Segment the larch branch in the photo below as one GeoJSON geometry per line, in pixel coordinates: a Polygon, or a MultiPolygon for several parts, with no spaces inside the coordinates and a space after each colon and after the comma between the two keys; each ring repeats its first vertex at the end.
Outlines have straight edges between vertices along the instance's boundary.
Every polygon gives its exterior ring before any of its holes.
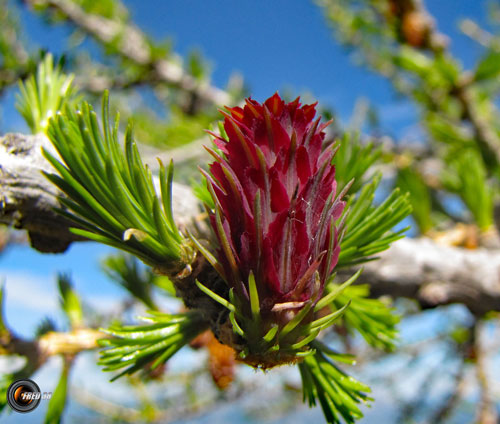
{"type": "Polygon", "coordinates": [[[200,81],[185,72],[181,66],[167,59],[161,58],[156,58],[145,34],[136,26],[130,23],[109,19],[99,15],[88,13],[76,3],[68,0],[23,0],[26,4],[32,7],[37,6],[46,6],[60,13],[70,22],[100,43],[106,45],[113,45],[122,57],[132,61],[150,71],[150,77],[194,95],[201,101],[221,107],[232,103],[231,96],[225,91],[206,83],[200,81]]]}
{"type": "MultiPolygon", "coordinates": [[[[428,238],[411,239],[407,238],[397,242],[387,251],[382,253],[379,260],[367,263],[358,282],[371,284],[373,296],[387,295],[415,299],[424,307],[430,308],[453,303],[465,304],[475,315],[481,315],[489,311],[500,311],[500,250],[483,248],[472,250],[442,245],[428,238]]],[[[72,242],[80,240],[69,231],[70,223],[55,212],[53,207],[61,207],[57,197],[61,195],[42,174],[42,170],[53,172],[41,154],[41,145],[51,149],[49,141],[43,135],[29,136],[18,134],[9,134],[0,139],[0,223],[27,230],[30,235],[32,246],[42,251],[60,252],[72,242]]],[[[189,187],[173,183],[173,206],[176,222],[182,226],[190,225],[200,212],[197,200],[189,187]]]]}

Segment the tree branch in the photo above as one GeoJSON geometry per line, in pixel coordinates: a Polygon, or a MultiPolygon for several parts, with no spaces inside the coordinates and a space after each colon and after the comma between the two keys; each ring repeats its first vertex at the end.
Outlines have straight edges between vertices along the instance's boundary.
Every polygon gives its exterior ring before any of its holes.
{"type": "Polygon", "coordinates": [[[64,252],[72,241],[79,239],[68,231],[70,223],[57,214],[53,209],[62,207],[57,198],[58,190],[42,175],[41,171],[52,171],[49,163],[45,161],[41,153],[41,146],[53,150],[49,141],[43,135],[33,136],[26,136],[19,134],[8,134],[0,139],[0,222],[18,229],[24,229],[28,231],[32,247],[40,251],[53,253],[64,252]]]}
{"type": "MultiPolygon", "coordinates": [[[[492,127],[490,122],[482,115],[477,106],[469,87],[473,77],[467,72],[463,72],[458,82],[449,94],[457,99],[463,109],[463,119],[469,121],[474,131],[475,137],[478,143],[483,150],[494,157],[496,162],[500,164],[500,138],[492,127]]],[[[428,47],[436,56],[442,54],[447,46],[439,41],[446,37],[438,31],[436,25],[429,25],[429,43],[428,47]]],[[[422,0],[410,0],[416,10],[432,21],[434,20],[427,10],[422,0]]],[[[446,50],[445,54],[450,54],[446,50]]]]}
{"type": "Polygon", "coordinates": [[[486,353],[482,344],[481,336],[484,331],[484,323],[476,323],[474,336],[476,359],[476,371],[480,392],[480,399],[477,414],[477,424],[493,424],[498,423],[498,415],[495,403],[495,397],[491,389],[490,378],[488,368],[486,353]]]}
{"type": "Polygon", "coordinates": [[[145,34],[137,27],[129,23],[124,23],[97,15],[88,13],[76,3],[68,0],[22,0],[28,5],[32,7],[46,6],[62,14],[67,20],[104,45],[113,45],[118,51],[121,56],[130,60],[150,71],[149,78],[163,82],[192,94],[202,101],[217,106],[224,106],[232,103],[231,96],[225,91],[206,83],[200,82],[190,75],[186,74],[181,66],[168,60],[155,57],[145,34]]]}
{"type": "Polygon", "coordinates": [[[3,95],[6,88],[15,83],[20,79],[24,79],[29,74],[29,56],[20,38],[20,32],[17,18],[10,7],[5,0],[0,0],[0,28],[2,28],[0,35],[0,44],[2,47],[2,59],[0,65],[0,95],[3,95]]]}
{"type": "MultiPolygon", "coordinates": [[[[474,131],[475,137],[478,143],[483,150],[494,157],[496,162],[500,164],[500,139],[492,127],[491,123],[482,115],[477,106],[469,87],[473,77],[467,72],[463,72],[459,81],[450,92],[449,95],[456,98],[463,108],[463,120],[469,121],[474,131]]],[[[428,32],[428,42],[425,47],[429,50],[436,56],[444,54],[448,55],[447,47],[447,43],[443,42],[447,37],[438,31],[433,18],[426,8],[424,4],[423,0],[406,0],[413,11],[422,15],[429,24],[427,28],[428,32]]]]}
{"type": "Polygon", "coordinates": [[[388,295],[395,297],[404,297],[417,300],[423,307],[428,308],[455,303],[465,304],[475,315],[482,315],[489,311],[500,311],[500,250],[491,250],[482,248],[474,250],[441,245],[427,238],[413,239],[407,238],[394,243],[390,249],[380,255],[380,259],[366,264],[358,282],[370,284],[373,296],[388,295]]]}
{"type": "MultiPolygon", "coordinates": [[[[65,251],[71,242],[84,240],[71,233],[68,228],[75,225],[58,214],[53,209],[63,207],[57,198],[62,194],[43,175],[41,171],[50,172],[54,171],[51,166],[40,153],[43,147],[56,154],[50,142],[44,135],[28,136],[20,134],[8,134],[0,139],[0,223],[19,229],[24,229],[28,231],[32,247],[42,252],[59,253],[65,251]]],[[[181,225],[188,225],[191,217],[196,215],[199,210],[198,203],[188,187],[173,183],[173,198],[176,221],[181,225]]]]}
{"type": "Polygon", "coordinates": [[[45,364],[49,357],[57,355],[73,356],[82,351],[86,351],[94,349],[98,347],[97,341],[108,336],[102,332],[91,328],[80,328],[74,329],[69,332],[61,332],[51,331],[37,338],[28,340],[19,337],[9,330],[4,330],[0,332],[0,355],[18,355],[26,357],[26,364],[20,372],[24,377],[28,377],[45,364]]]}
{"type": "MultiPolygon", "coordinates": [[[[493,310],[500,311],[500,250],[486,249],[469,250],[441,245],[427,238],[415,239],[407,238],[394,243],[390,250],[382,253],[379,260],[367,264],[358,282],[371,284],[373,296],[387,295],[415,299],[424,307],[434,307],[455,303],[463,303],[477,316],[493,310]]],[[[52,184],[42,176],[41,170],[52,172],[50,166],[41,155],[41,146],[51,149],[50,143],[43,135],[29,136],[18,134],[9,134],[0,139],[0,223],[28,230],[33,247],[41,251],[60,252],[72,242],[80,240],[67,230],[72,224],[53,211],[53,207],[62,207],[57,199],[58,193],[52,184]]],[[[199,213],[198,201],[188,187],[173,183],[173,206],[176,222],[181,226],[188,226],[199,213]]]]}

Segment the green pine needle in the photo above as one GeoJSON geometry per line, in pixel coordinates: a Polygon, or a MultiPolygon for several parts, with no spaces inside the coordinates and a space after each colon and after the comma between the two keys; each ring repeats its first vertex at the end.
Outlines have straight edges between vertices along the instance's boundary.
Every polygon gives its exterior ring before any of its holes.
{"type": "Polygon", "coordinates": [[[5,282],[2,281],[0,284],[0,336],[7,334],[9,330],[8,329],[5,320],[5,307],[4,303],[5,295],[5,282]]]}
{"type": "MultiPolygon", "coordinates": [[[[150,268],[144,269],[140,269],[140,264],[133,256],[121,254],[107,256],[102,262],[101,268],[110,279],[116,282],[124,288],[136,299],[140,301],[150,309],[154,310],[158,309],[153,300],[152,291],[153,286],[156,285],[156,280],[162,277],[155,275],[150,268]]],[[[171,290],[174,290],[172,286],[171,290]]]]}
{"type": "Polygon", "coordinates": [[[345,233],[341,241],[341,249],[337,265],[338,268],[351,266],[375,259],[373,256],[389,248],[391,243],[403,237],[406,228],[396,232],[392,232],[392,228],[411,213],[411,207],[408,193],[402,195],[397,188],[387,197],[383,203],[377,206],[373,206],[375,191],[381,181],[381,175],[377,174],[370,183],[365,184],[357,196],[349,198],[346,206],[345,227],[345,233]]]}
{"type": "Polygon", "coordinates": [[[480,152],[470,149],[457,149],[451,152],[446,162],[447,166],[443,172],[442,181],[447,189],[458,194],[461,198],[471,213],[474,220],[482,231],[486,231],[492,228],[494,224],[494,191],[488,178],[486,166],[481,156],[480,152]]]}
{"type": "Polygon", "coordinates": [[[347,375],[334,364],[333,360],[337,360],[341,355],[335,353],[322,343],[312,342],[311,347],[314,354],[307,355],[302,362],[298,364],[302,379],[304,400],[308,402],[310,406],[315,406],[318,400],[322,408],[324,415],[329,424],[341,424],[341,417],[346,423],[351,424],[363,416],[358,404],[373,400],[366,395],[371,389],[362,383],[347,375]]]}
{"type": "Polygon", "coordinates": [[[203,175],[201,181],[197,181],[195,180],[191,181],[191,186],[193,193],[203,204],[207,205],[209,209],[214,209],[215,205],[214,201],[207,187],[207,183],[206,179],[203,175]]]}
{"type": "Polygon", "coordinates": [[[227,308],[230,312],[235,312],[236,310],[235,306],[230,302],[218,295],[208,288],[206,287],[197,280],[196,279],[196,284],[198,288],[218,303],[227,308]]]}
{"type": "Polygon", "coordinates": [[[330,304],[348,287],[355,282],[362,272],[364,270],[361,268],[351,277],[346,281],[340,285],[335,285],[335,286],[327,284],[325,292],[329,293],[325,295],[317,302],[315,307],[315,311],[318,311],[330,304]]]}
{"type": "Polygon", "coordinates": [[[82,308],[79,297],[75,291],[68,275],[60,274],[58,277],[58,284],[60,296],[60,302],[63,309],[70,323],[71,327],[78,327],[82,325],[83,319],[83,315],[82,308]]]}
{"type": "Polygon", "coordinates": [[[350,194],[357,193],[363,184],[363,178],[366,172],[380,157],[382,152],[381,148],[374,148],[373,143],[362,144],[359,135],[345,133],[338,144],[339,148],[333,159],[336,173],[335,177],[339,187],[344,188],[350,181],[355,180],[347,192],[350,194]]]}
{"type": "Polygon", "coordinates": [[[16,95],[16,108],[23,117],[33,133],[45,132],[48,129],[49,119],[62,109],[65,104],[75,102],[76,91],[72,85],[74,74],[66,75],[61,71],[60,66],[54,66],[52,54],[46,54],[37,69],[36,76],[32,75],[24,82],[19,83],[20,94],[16,95]]]}
{"type": "Polygon", "coordinates": [[[111,379],[111,382],[126,374],[131,374],[149,365],[154,369],[164,363],[199,334],[207,329],[208,325],[200,313],[195,310],[185,313],[173,315],[152,312],[149,317],[143,319],[151,324],[127,326],[116,325],[104,330],[102,330],[112,337],[100,340],[100,344],[105,348],[101,352],[99,364],[103,366],[104,371],[122,371],[111,379]]]}
{"type": "Polygon", "coordinates": [[[52,395],[49,402],[44,422],[44,424],[59,424],[62,420],[62,416],[64,412],[66,405],[68,382],[69,370],[70,366],[69,362],[65,360],[63,364],[63,367],[60,378],[55,390],[52,395]]]}
{"type": "Polygon", "coordinates": [[[151,173],[141,160],[129,125],[125,137],[125,148],[121,150],[118,139],[118,117],[112,128],[109,119],[107,92],[103,98],[102,128],[98,122],[97,115],[88,103],[81,104],[80,109],[75,111],[69,108],[50,120],[48,134],[63,162],[44,149],[44,154],[60,175],[51,174],[46,176],[68,196],[60,201],[71,211],[64,214],[84,229],[73,229],[75,233],[134,254],[150,266],[178,270],[183,268],[183,264],[191,254],[190,249],[174,223],[171,206],[171,191],[173,167],[170,163],[167,173],[162,165],[160,168],[161,199],[156,192],[151,173]]]}
{"type": "Polygon", "coordinates": [[[402,190],[410,193],[410,199],[412,207],[412,215],[421,234],[425,234],[434,227],[435,224],[432,210],[433,206],[432,192],[425,182],[422,176],[416,166],[408,166],[399,168],[396,183],[396,185],[402,190]]]}
{"type": "Polygon", "coordinates": [[[333,312],[346,303],[344,302],[350,302],[350,306],[345,312],[341,318],[349,330],[359,332],[364,339],[372,346],[378,348],[390,351],[394,349],[398,334],[396,326],[399,322],[399,316],[394,313],[394,310],[378,299],[373,299],[369,298],[370,290],[368,285],[358,285],[345,287],[343,291],[339,292],[339,284],[329,283],[325,290],[330,293],[325,297],[335,294],[335,298],[330,302],[333,312]]]}

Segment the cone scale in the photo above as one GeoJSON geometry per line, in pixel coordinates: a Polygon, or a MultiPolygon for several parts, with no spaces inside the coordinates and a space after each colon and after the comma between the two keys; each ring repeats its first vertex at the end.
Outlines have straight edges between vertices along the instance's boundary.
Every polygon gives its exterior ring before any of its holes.
{"type": "Polygon", "coordinates": [[[248,98],[244,106],[231,108],[224,112],[223,135],[214,134],[215,149],[206,148],[215,159],[204,174],[215,205],[214,209],[209,210],[210,222],[219,243],[215,256],[216,267],[229,287],[229,313],[227,324],[232,331],[220,332],[219,337],[238,351],[242,360],[254,366],[266,368],[285,363],[295,362],[309,350],[307,343],[319,330],[315,306],[322,296],[325,283],[337,263],[339,252],[339,231],[336,224],[343,212],[344,202],[336,194],[335,167],[331,164],[335,151],[331,146],[323,151],[324,130],[329,123],[320,124],[320,118],[315,119],[315,104],[302,106],[298,99],[287,104],[276,93],[263,103],[248,98]]]}

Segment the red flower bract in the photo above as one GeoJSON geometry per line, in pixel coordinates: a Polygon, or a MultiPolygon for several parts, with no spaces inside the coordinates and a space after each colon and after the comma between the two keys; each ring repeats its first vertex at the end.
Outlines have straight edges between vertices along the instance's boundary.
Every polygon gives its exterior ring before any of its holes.
{"type": "Polygon", "coordinates": [[[334,153],[333,147],[322,150],[325,135],[324,128],[330,123],[320,124],[320,118],[314,120],[316,104],[301,106],[299,99],[286,104],[277,93],[262,104],[247,98],[245,106],[228,109],[229,113],[225,113],[224,128],[228,138],[212,134],[221,153],[208,149],[216,160],[210,166],[210,173],[205,173],[216,206],[210,218],[220,244],[217,256],[223,267],[224,278],[239,296],[248,297],[248,279],[251,271],[255,278],[262,311],[268,311],[299,307],[309,301],[316,302],[321,296],[325,281],[338,261],[339,249],[336,222],[343,212],[344,204],[336,195],[335,167],[331,164],[334,153]]]}

